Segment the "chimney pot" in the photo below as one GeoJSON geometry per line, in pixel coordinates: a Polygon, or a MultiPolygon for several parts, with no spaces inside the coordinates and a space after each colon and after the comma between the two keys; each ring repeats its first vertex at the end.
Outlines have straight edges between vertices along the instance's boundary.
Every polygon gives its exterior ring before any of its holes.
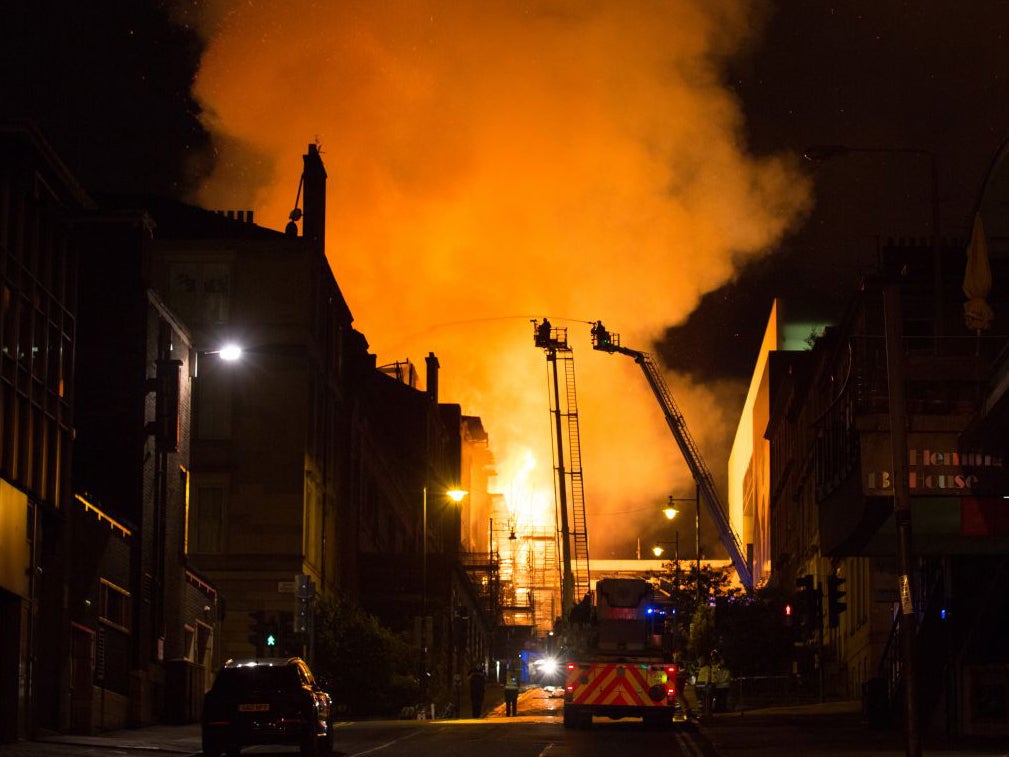
{"type": "Polygon", "coordinates": [[[432,350],[426,358],[427,376],[426,382],[428,395],[433,402],[438,403],[439,388],[438,384],[440,363],[432,350]]]}
{"type": "Polygon", "coordinates": [[[325,229],[326,185],[327,175],[316,144],[309,144],[307,153],[303,157],[303,176],[304,186],[302,232],[304,237],[317,245],[320,252],[325,252],[325,229]]]}

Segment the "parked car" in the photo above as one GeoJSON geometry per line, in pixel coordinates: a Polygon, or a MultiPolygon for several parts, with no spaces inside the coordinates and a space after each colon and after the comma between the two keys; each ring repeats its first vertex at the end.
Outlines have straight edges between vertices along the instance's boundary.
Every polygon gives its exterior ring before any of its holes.
{"type": "Polygon", "coordinates": [[[305,755],[328,753],[332,748],[331,697],[317,683],[306,663],[299,657],[229,660],[217,673],[213,686],[205,695],[202,719],[202,738],[203,754],[208,757],[218,757],[223,753],[233,757],[245,746],[264,744],[297,744],[305,755]]]}

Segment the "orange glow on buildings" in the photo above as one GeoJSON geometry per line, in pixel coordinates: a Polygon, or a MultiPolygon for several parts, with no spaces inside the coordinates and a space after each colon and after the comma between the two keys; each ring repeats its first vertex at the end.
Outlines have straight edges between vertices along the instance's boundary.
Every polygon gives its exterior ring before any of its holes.
{"type": "MultiPolygon", "coordinates": [[[[577,368],[588,522],[593,553],[604,557],[613,529],[593,528],[593,515],[659,507],[671,493],[692,491],[692,484],[652,397],[633,364],[591,351],[588,321],[602,319],[642,349],[689,314],[703,294],[731,279],[740,264],[764,253],[809,206],[808,183],[788,157],[747,155],[739,106],[721,82],[721,63],[744,46],[758,21],[746,3],[629,0],[617,3],[411,1],[316,3],[269,0],[247,3],[217,1],[200,10],[207,47],[194,88],[217,147],[218,168],[196,199],[206,207],[254,207],[258,223],[281,229],[295,204],[304,143],[318,139],[328,171],[327,255],[361,329],[381,363],[436,353],[443,367],[441,395],[484,420],[498,464],[498,489],[506,493],[518,528],[552,527],[553,491],[546,371],[542,353],[533,347],[528,320],[545,316],[568,328],[577,368]]],[[[724,414],[741,403],[743,386],[695,386],[674,375],[669,382],[713,471],[721,479],[736,418],[724,414]]]]}

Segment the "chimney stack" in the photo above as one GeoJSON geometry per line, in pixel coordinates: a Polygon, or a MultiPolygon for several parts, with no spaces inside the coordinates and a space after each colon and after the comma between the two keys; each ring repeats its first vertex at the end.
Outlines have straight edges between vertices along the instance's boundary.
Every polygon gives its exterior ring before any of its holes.
{"type": "Polygon", "coordinates": [[[439,389],[438,385],[440,364],[437,358],[433,352],[429,352],[429,355],[425,358],[427,371],[426,376],[426,390],[429,397],[434,403],[438,402],[439,389]]]}
{"type": "Polygon", "coordinates": [[[325,233],[326,187],[327,175],[316,144],[308,144],[308,153],[303,156],[303,174],[304,186],[303,206],[304,210],[303,219],[303,234],[304,238],[314,243],[321,253],[325,253],[325,233]]]}

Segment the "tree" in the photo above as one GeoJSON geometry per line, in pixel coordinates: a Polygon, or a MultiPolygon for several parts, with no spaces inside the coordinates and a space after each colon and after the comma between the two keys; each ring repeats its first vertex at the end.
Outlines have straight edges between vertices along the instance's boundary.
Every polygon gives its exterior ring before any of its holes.
{"type": "Polygon", "coordinates": [[[415,703],[420,695],[416,675],[416,652],[406,639],[383,627],[377,620],[345,597],[338,597],[332,600],[320,601],[315,608],[316,656],[313,666],[318,676],[327,682],[336,707],[354,715],[389,715],[398,713],[404,706],[415,703]]]}
{"type": "Polygon", "coordinates": [[[711,603],[739,595],[742,590],[731,586],[731,568],[715,568],[702,564],[700,572],[700,591],[698,591],[698,572],[696,564],[692,562],[672,560],[664,563],[662,571],[653,572],[651,577],[660,591],[668,597],[668,602],[675,612],[671,615],[675,630],[673,631],[677,646],[695,658],[710,651],[718,643],[713,630],[714,608],[708,608],[711,603]]]}
{"type": "Polygon", "coordinates": [[[764,587],[747,594],[742,589],[731,586],[731,568],[720,569],[702,565],[700,575],[700,605],[698,599],[696,565],[690,564],[689,572],[682,569],[688,564],[682,560],[678,571],[676,561],[664,563],[662,571],[652,574],[659,589],[669,597],[669,602],[676,610],[676,632],[680,647],[695,659],[716,649],[734,675],[771,675],[789,671],[793,656],[793,632],[784,628],[784,600],[779,591],[764,587]]]}

